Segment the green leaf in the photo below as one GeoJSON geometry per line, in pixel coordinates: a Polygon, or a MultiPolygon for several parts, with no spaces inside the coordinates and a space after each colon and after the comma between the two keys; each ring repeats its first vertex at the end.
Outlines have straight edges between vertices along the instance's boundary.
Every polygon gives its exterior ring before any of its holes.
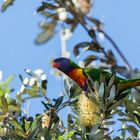
{"type": "Polygon", "coordinates": [[[18,120],[12,119],[8,122],[14,127],[15,131],[15,133],[19,136],[23,137],[24,139],[26,137],[25,133],[22,127],[21,128],[21,124],[17,121],[18,120]]]}
{"type": "Polygon", "coordinates": [[[99,128],[99,125],[95,125],[90,132],[89,137],[89,139],[94,140],[102,140],[104,136],[104,132],[97,128],[99,128]]]}
{"type": "Polygon", "coordinates": [[[6,93],[10,93],[11,92],[11,88],[10,90],[9,85],[14,78],[14,75],[12,75],[8,77],[6,81],[2,82],[0,82],[0,95],[5,95],[6,93]]]}
{"type": "Polygon", "coordinates": [[[121,103],[122,105],[123,100],[120,100],[118,101],[114,103],[112,103],[114,104],[110,106],[109,105],[108,110],[112,110],[118,107],[118,105],[119,107],[121,103]]]}
{"type": "Polygon", "coordinates": [[[58,139],[59,140],[63,140],[63,136],[59,136],[58,139]]]}
{"type": "Polygon", "coordinates": [[[68,134],[61,136],[58,137],[58,140],[67,140],[73,136],[74,135],[74,131],[70,131],[68,134]]]}
{"type": "Polygon", "coordinates": [[[67,138],[71,138],[74,134],[74,131],[70,131],[66,136],[67,138]]]}
{"type": "Polygon", "coordinates": [[[48,111],[52,106],[52,104],[47,102],[48,103],[46,103],[42,101],[41,102],[48,111]]]}
{"type": "Polygon", "coordinates": [[[42,115],[41,115],[37,117],[36,118],[33,122],[31,126],[28,130],[27,132],[28,136],[29,139],[29,137],[32,138],[37,132],[37,131],[41,124],[42,115]]]}
{"type": "Polygon", "coordinates": [[[29,129],[31,125],[31,123],[32,122],[28,121],[25,120],[24,124],[25,122],[24,126],[25,124],[25,131],[27,132],[29,129]]]}
{"type": "Polygon", "coordinates": [[[46,94],[47,84],[47,80],[43,80],[41,84],[42,90],[41,88],[42,94],[44,97],[46,94]]]}
{"type": "Polygon", "coordinates": [[[116,78],[115,74],[112,74],[114,75],[110,78],[108,86],[111,87],[113,84],[116,78]]]}
{"type": "Polygon", "coordinates": [[[116,88],[114,84],[111,88],[109,98],[109,103],[112,103],[114,101],[116,93],[116,88]]]}
{"type": "Polygon", "coordinates": [[[15,132],[18,136],[25,138],[26,137],[25,132],[19,129],[16,129],[15,132]]]}
{"type": "Polygon", "coordinates": [[[26,92],[32,97],[38,97],[41,96],[34,91],[29,89],[26,89],[26,92]]]}
{"type": "Polygon", "coordinates": [[[120,140],[122,139],[118,136],[113,139],[114,140],[120,140]]]}
{"type": "Polygon", "coordinates": [[[120,120],[118,121],[127,122],[131,122],[133,121],[127,118],[121,118],[117,120],[120,120]]]}
{"type": "Polygon", "coordinates": [[[136,138],[139,131],[136,129],[137,128],[131,125],[128,126],[129,132],[130,130],[132,134],[133,134],[136,138]]]}
{"type": "Polygon", "coordinates": [[[9,85],[13,80],[15,76],[13,75],[12,75],[8,77],[6,81],[7,84],[9,85]]]}
{"type": "Polygon", "coordinates": [[[99,93],[99,98],[101,102],[103,99],[105,87],[104,88],[104,83],[103,81],[100,85],[98,93],[99,93]]]}
{"type": "Polygon", "coordinates": [[[8,105],[7,101],[4,96],[2,96],[0,97],[1,103],[0,101],[1,105],[0,105],[2,109],[4,114],[6,114],[9,110],[8,109],[8,105]]]}
{"type": "Polygon", "coordinates": [[[84,66],[86,67],[94,61],[98,59],[98,57],[93,55],[89,55],[85,60],[84,58],[84,66]]]}
{"type": "Polygon", "coordinates": [[[4,2],[1,7],[1,12],[5,12],[9,6],[11,6],[13,4],[14,0],[8,0],[4,1],[4,2]]]}
{"type": "Polygon", "coordinates": [[[113,121],[107,121],[103,124],[108,125],[113,125],[117,122],[113,121]]]}
{"type": "Polygon", "coordinates": [[[19,106],[13,105],[8,105],[8,109],[11,111],[21,112],[21,108],[19,106]]]}
{"type": "Polygon", "coordinates": [[[54,102],[55,100],[55,104],[54,106],[57,110],[63,101],[63,98],[65,97],[61,96],[57,99],[53,99],[54,102]]]}
{"type": "Polygon", "coordinates": [[[35,41],[36,44],[40,44],[44,43],[48,41],[54,36],[55,32],[54,30],[55,30],[56,25],[56,21],[52,21],[52,22],[46,24],[44,23],[45,24],[40,26],[43,26],[44,29],[43,30],[40,34],[39,33],[35,41]]]}
{"type": "Polygon", "coordinates": [[[74,47],[73,52],[75,56],[78,56],[80,52],[79,49],[82,48],[88,50],[90,45],[92,44],[89,42],[82,42],[80,43],[79,43],[74,47]]]}
{"type": "Polygon", "coordinates": [[[42,4],[37,10],[37,12],[40,12],[46,10],[44,9],[54,10],[59,7],[56,6],[46,2],[42,2],[42,4]]]}
{"type": "Polygon", "coordinates": [[[4,122],[2,121],[4,120],[6,116],[4,115],[0,115],[0,122],[4,122]]]}

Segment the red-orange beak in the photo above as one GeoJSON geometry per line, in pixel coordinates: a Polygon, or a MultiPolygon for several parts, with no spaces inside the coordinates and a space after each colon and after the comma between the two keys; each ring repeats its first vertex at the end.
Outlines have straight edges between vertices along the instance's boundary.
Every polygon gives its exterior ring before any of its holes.
{"type": "Polygon", "coordinates": [[[61,65],[59,63],[55,62],[53,62],[52,65],[53,68],[57,68],[61,65]]]}

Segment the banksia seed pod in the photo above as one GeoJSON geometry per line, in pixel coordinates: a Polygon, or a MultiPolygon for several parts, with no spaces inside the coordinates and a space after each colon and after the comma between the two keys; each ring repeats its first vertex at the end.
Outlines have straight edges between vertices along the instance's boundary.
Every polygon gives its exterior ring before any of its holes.
{"type": "Polygon", "coordinates": [[[80,120],[81,125],[83,125],[85,127],[90,127],[92,126],[100,123],[101,117],[100,112],[99,105],[96,100],[95,100],[93,96],[90,95],[86,96],[86,93],[81,93],[83,94],[79,95],[78,101],[78,105],[80,120]]]}

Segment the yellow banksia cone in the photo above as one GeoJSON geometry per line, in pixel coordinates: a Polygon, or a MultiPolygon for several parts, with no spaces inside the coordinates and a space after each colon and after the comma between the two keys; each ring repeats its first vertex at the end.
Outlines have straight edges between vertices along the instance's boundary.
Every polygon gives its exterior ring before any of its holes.
{"type": "Polygon", "coordinates": [[[94,125],[99,124],[101,120],[100,109],[99,110],[99,105],[95,99],[90,95],[86,96],[86,93],[81,93],[83,94],[79,95],[78,101],[78,105],[80,120],[81,125],[85,126],[86,127],[90,127],[94,125]]]}
{"type": "Polygon", "coordinates": [[[48,114],[44,114],[44,116],[42,118],[42,128],[46,128],[44,127],[48,128],[50,123],[50,116],[48,114]]]}

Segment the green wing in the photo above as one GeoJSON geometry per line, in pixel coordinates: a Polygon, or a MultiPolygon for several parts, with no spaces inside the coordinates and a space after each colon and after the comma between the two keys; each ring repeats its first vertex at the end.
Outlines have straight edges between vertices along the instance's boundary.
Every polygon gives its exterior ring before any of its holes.
{"type": "MultiPolygon", "coordinates": [[[[112,75],[112,74],[106,71],[100,70],[102,69],[92,68],[84,68],[84,72],[87,76],[91,76],[89,77],[94,81],[92,82],[97,81],[99,82],[101,74],[104,75],[106,80],[110,80],[109,79],[112,75]]],[[[116,82],[121,82],[119,83],[126,81],[128,81],[124,79],[116,76],[116,82]]]]}
{"type": "Polygon", "coordinates": [[[101,69],[91,68],[84,68],[84,73],[88,76],[94,81],[92,82],[97,81],[101,80],[100,79],[101,74],[103,74],[104,75],[106,79],[110,77],[110,73],[102,70],[101,69]]]}
{"type": "MultiPolygon", "coordinates": [[[[107,81],[111,78],[112,74],[106,71],[96,68],[82,68],[83,70],[83,74],[89,77],[90,77],[93,82],[98,81],[99,83],[100,79],[101,74],[103,74],[105,78],[106,82],[107,81]]],[[[125,90],[138,86],[140,86],[140,79],[132,79],[130,80],[124,79],[120,77],[116,76],[115,83],[119,86],[120,90],[124,91],[125,90]]],[[[71,60],[70,59],[70,64],[75,68],[80,68],[81,70],[81,67],[80,67],[71,60]]]]}
{"type": "MultiPolygon", "coordinates": [[[[108,81],[110,79],[111,75],[112,74],[106,71],[100,70],[102,69],[90,68],[84,68],[83,70],[85,74],[91,78],[93,82],[97,81],[99,82],[101,74],[102,74],[104,75],[106,80],[108,81]]],[[[140,79],[132,79],[130,80],[124,79],[120,77],[118,77],[116,76],[115,82],[119,87],[121,91],[122,91],[133,88],[133,87],[140,86],[140,79]]]]}

